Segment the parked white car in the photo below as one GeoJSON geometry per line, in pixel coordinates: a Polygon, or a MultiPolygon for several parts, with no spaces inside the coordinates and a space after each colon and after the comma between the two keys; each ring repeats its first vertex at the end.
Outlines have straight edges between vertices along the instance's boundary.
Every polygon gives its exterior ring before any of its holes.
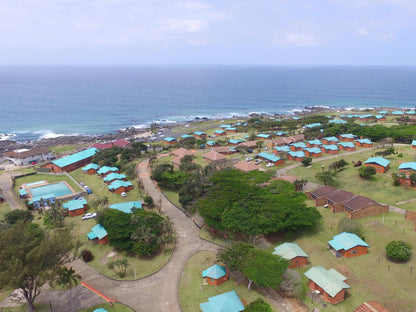
{"type": "Polygon", "coordinates": [[[120,195],[123,197],[126,197],[126,193],[124,192],[123,191],[120,195]]]}
{"type": "Polygon", "coordinates": [[[82,215],[82,220],[86,220],[94,218],[97,216],[97,213],[89,213],[85,214],[83,217],[82,215]]]}
{"type": "Polygon", "coordinates": [[[246,160],[248,162],[253,160],[253,158],[252,157],[249,157],[245,158],[245,162],[246,160]]]}
{"type": "Polygon", "coordinates": [[[266,163],[266,167],[272,167],[276,165],[272,163],[268,163],[267,165],[266,163]]]}

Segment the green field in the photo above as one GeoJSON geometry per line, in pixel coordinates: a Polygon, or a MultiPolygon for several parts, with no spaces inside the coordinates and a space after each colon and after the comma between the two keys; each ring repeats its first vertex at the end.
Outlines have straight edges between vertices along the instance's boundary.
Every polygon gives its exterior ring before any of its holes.
{"type": "MultiPolygon", "coordinates": [[[[243,303],[245,305],[254,301],[258,298],[262,298],[266,301],[268,300],[254,290],[248,291],[245,283],[240,284],[233,280],[232,279],[218,286],[206,285],[202,285],[202,279],[201,275],[202,271],[216,263],[216,256],[214,252],[203,251],[193,256],[189,259],[182,276],[179,286],[179,299],[183,312],[191,312],[200,311],[199,304],[208,301],[208,298],[214,296],[234,290],[236,291],[240,299],[243,303]]],[[[278,312],[275,309],[273,311],[278,312]]]]}
{"type": "Polygon", "coordinates": [[[92,194],[88,195],[87,200],[91,201],[92,200],[99,198],[107,197],[109,200],[109,204],[119,203],[121,202],[138,201],[142,200],[143,196],[145,195],[143,191],[138,190],[137,185],[137,179],[131,181],[134,187],[132,191],[126,192],[126,197],[123,197],[119,194],[111,193],[108,189],[108,187],[100,176],[96,174],[91,175],[82,173],[81,168],[71,172],[70,174],[76,181],[81,182],[88,186],[92,190],[92,194]]]}
{"type": "Polygon", "coordinates": [[[400,208],[416,210],[416,202],[412,205],[407,205],[403,208],[399,203],[416,198],[416,190],[405,186],[393,186],[393,181],[391,175],[392,172],[396,172],[399,165],[404,162],[413,161],[416,154],[408,145],[396,147],[397,152],[404,154],[399,158],[397,154],[388,156],[385,158],[391,161],[389,170],[385,173],[378,173],[370,180],[364,180],[358,176],[358,168],[353,167],[352,162],[360,160],[363,162],[374,155],[375,150],[364,150],[360,153],[351,155],[339,154],[338,157],[329,160],[321,161],[315,159],[310,167],[300,166],[288,171],[288,174],[297,176],[299,178],[303,178],[314,183],[321,183],[315,176],[318,172],[322,170],[321,166],[324,165],[326,169],[332,162],[343,159],[349,162],[349,166],[343,171],[338,173],[336,180],[338,183],[337,187],[344,190],[370,197],[374,200],[382,203],[396,206],[400,208]]]}
{"type": "MultiPolygon", "coordinates": [[[[414,224],[404,220],[403,215],[392,213],[386,214],[383,221],[383,216],[379,216],[358,220],[363,225],[365,241],[370,245],[368,254],[352,258],[336,258],[327,248],[327,243],[337,233],[337,225],[340,219],[344,217],[344,213],[333,214],[328,209],[319,208],[324,220],[314,232],[305,234],[293,240],[300,245],[309,256],[310,265],[301,269],[302,274],[312,266],[320,265],[327,269],[334,268],[349,278],[347,283],[351,286],[345,301],[335,306],[329,303],[325,311],[348,312],[352,311],[364,302],[376,300],[387,307],[391,311],[413,311],[416,304],[416,298],[414,294],[416,272],[410,273],[416,266],[416,257],[412,257],[409,262],[402,264],[390,262],[385,255],[385,247],[391,240],[404,240],[410,242],[415,249],[416,234],[413,230],[414,224]]],[[[310,298],[305,296],[302,301],[311,309],[320,305],[312,304],[310,298]]],[[[274,246],[286,241],[280,238],[273,240],[274,246]]],[[[303,276],[305,285],[308,280],[303,276]]]]}

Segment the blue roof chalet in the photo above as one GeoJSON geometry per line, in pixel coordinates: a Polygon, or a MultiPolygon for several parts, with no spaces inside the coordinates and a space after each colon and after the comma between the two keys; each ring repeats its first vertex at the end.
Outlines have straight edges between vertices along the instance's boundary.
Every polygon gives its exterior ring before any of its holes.
{"type": "Polygon", "coordinates": [[[107,174],[109,172],[114,172],[119,171],[119,168],[115,167],[104,166],[100,168],[97,172],[99,174],[107,174]]]}
{"type": "Polygon", "coordinates": [[[74,163],[76,163],[83,160],[88,158],[94,156],[99,150],[95,148],[90,148],[71,155],[52,161],[52,163],[61,168],[65,167],[74,163]]]}
{"type": "Polygon", "coordinates": [[[386,168],[387,167],[389,166],[390,162],[390,161],[382,157],[371,157],[365,161],[365,164],[376,164],[386,168]]]}
{"type": "Polygon", "coordinates": [[[261,157],[267,160],[272,162],[276,162],[282,159],[282,158],[279,157],[273,154],[264,152],[262,152],[257,155],[259,157],[261,157]]]}
{"type": "Polygon", "coordinates": [[[173,142],[177,141],[177,139],[172,137],[165,137],[163,140],[167,142],[173,142]]]}
{"type": "Polygon", "coordinates": [[[94,163],[91,163],[87,165],[80,170],[85,171],[87,171],[91,169],[96,170],[100,169],[99,168],[99,165],[98,165],[94,163]]]}
{"type": "Polygon", "coordinates": [[[97,239],[95,238],[101,239],[107,236],[108,234],[104,227],[102,225],[98,224],[97,225],[91,228],[91,232],[87,234],[88,239],[92,240],[93,239],[97,239]]]}
{"type": "Polygon", "coordinates": [[[285,146],[278,146],[274,147],[275,150],[279,152],[289,152],[290,150],[289,146],[283,145],[285,146]]]}
{"type": "Polygon", "coordinates": [[[334,236],[332,240],[328,242],[329,245],[337,251],[342,250],[348,250],[357,246],[363,246],[368,247],[370,246],[366,243],[359,237],[356,234],[344,232],[334,236]]]}
{"type": "Polygon", "coordinates": [[[99,309],[96,309],[92,312],[108,312],[108,311],[102,308],[97,308],[99,309]]]}
{"type": "Polygon", "coordinates": [[[207,277],[217,279],[222,277],[226,275],[227,273],[225,268],[216,264],[215,264],[202,272],[202,277],[207,277]]]}
{"type": "Polygon", "coordinates": [[[201,310],[204,312],[240,312],[244,310],[244,306],[235,291],[225,293],[212,297],[208,298],[208,302],[202,303],[200,305],[201,310]]]}
{"type": "Polygon", "coordinates": [[[125,213],[132,213],[134,208],[138,209],[142,209],[142,205],[140,201],[132,201],[130,202],[118,203],[110,205],[111,210],[112,209],[115,209],[121,211],[125,213]]]}
{"type": "Polygon", "coordinates": [[[256,136],[260,138],[266,139],[270,138],[270,135],[269,134],[265,134],[261,133],[256,136]]]}
{"type": "Polygon", "coordinates": [[[407,163],[403,163],[397,168],[400,170],[415,170],[416,172],[416,162],[405,162],[407,163]]]}
{"type": "Polygon", "coordinates": [[[193,136],[188,134],[183,134],[185,135],[181,135],[182,140],[183,139],[190,138],[195,138],[193,136]]]}
{"type": "Polygon", "coordinates": [[[416,140],[412,140],[412,144],[410,145],[415,146],[416,146],[416,140]]]}
{"type": "Polygon", "coordinates": [[[132,183],[130,181],[116,180],[109,185],[108,184],[108,189],[111,190],[115,190],[121,187],[127,187],[132,186],[132,183]]]}
{"type": "Polygon", "coordinates": [[[73,200],[66,202],[62,204],[63,209],[68,209],[66,210],[72,211],[84,208],[84,205],[88,204],[86,199],[82,199],[80,200],[73,200]]]}

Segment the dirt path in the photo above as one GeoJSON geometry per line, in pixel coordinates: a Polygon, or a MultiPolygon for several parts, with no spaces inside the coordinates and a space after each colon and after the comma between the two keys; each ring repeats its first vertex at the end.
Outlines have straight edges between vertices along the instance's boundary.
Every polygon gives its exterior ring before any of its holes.
{"type": "Polygon", "coordinates": [[[20,203],[15,197],[13,193],[12,182],[12,176],[13,172],[11,171],[7,171],[0,175],[0,186],[1,194],[4,198],[5,202],[10,206],[12,210],[24,209],[20,203]]]}

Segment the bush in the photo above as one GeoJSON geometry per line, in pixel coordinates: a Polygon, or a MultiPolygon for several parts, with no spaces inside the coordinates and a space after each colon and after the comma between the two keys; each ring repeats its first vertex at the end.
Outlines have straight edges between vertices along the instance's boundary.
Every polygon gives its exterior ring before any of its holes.
{"type": "Polygon", "coordinates": [[[285,272],[282,276],[282,281],[279,287],[279,291],[283,293],[286,297],[300,297],[302,293],[302,278],[299,272],[294,270],[288,269],[287,268],[285,272]]]}
{"type": "Polygon", "coordinates": [[[93,256],[92,252],[86,249],[85,249],[81,251],[81,255],[82,259],[86,262],[92,261],[93,260],[93,256]]]}
{"type": "Polygon", "coordinates": [[[310,165],[312,162],[312,158],[310,157],[304,157],[302,160],[302,165],[306,167],[310,165]]]}
{"type": "Polygon", "coordinates": [[[265,302],[260,298],[246,306],[244,310],[246,312],[272,312],[272,309],[270,305],[266,302],[265,302]]]}
{"type": "Polygon", "coordinates": [[[362,232],[362,225],[358,221],[347,218],[349,217],[345,217],[341,219],[338,224],[338,232],[340,233],[344,232],[353,233],[359,236],[363,239],[362,232]]]}
{"type": "Polygon", "coordinates": [[[392,241],[388,244],[385,246],[387,256],[394,260],[399,261],[405,261],[409,259],[410,259],[412,246],[407,242],[403,242],[405,241],[397,240],[399,241],[392,241]]]}
{"type": "Polygon", "coordinates": [[[12,225],[16,223],[21,220],[26,223],[27,222],[32,222],[32,221],[34,218],[31,212],[30,211],[22,210],[13,210],[5,214],[4,218],[7,223],[12,225]]]}
{"type": "Polygon", "coordinates": [[[147,206],[152,206],[154,205],[154,201],[152,197],[148,195],[144,197],[144,201],[147,206]]]}

